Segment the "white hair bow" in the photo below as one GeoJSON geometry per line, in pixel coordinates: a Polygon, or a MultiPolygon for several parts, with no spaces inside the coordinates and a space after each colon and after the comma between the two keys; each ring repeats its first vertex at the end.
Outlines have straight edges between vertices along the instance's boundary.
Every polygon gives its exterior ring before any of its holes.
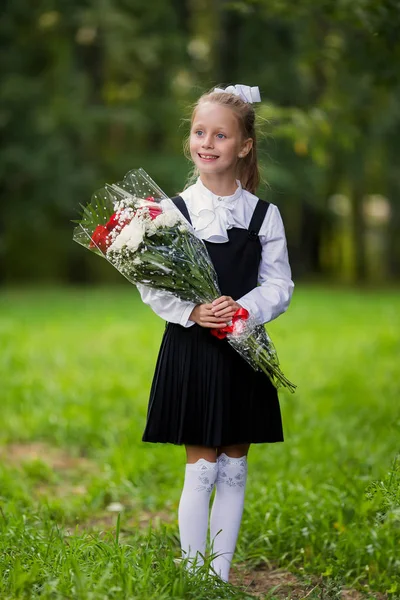
{"type": "Polygon", "coordinates": [[[213,92],[220,92],[231,93],[240,97],[244,101],[248,103],[261,102],[260,92],[258,86],[251,87],[247,85],[238,84],[234,85],[231,85],[224,89],[220,88],[214,88],[213,92]]]}

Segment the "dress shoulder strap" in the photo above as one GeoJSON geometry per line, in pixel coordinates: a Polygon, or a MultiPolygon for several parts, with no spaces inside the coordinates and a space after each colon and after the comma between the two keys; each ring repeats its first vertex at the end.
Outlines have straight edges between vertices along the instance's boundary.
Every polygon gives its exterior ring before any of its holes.
{"type": "Polygon", "coordinates": [[[259,231],[267,213],[270,203],[266,201],[259,199],[253,213],[248,229],[249,233],[249,237],[252,239],[257,239],[258,237],[259,231]]]}
{"type": "Polygon", "coordinates": [[[185,202],[182,197],[178,195],[179,196],[176,196],[171,198],[172,201],[189,223],[192,224],[187,206],[185,202]]]}

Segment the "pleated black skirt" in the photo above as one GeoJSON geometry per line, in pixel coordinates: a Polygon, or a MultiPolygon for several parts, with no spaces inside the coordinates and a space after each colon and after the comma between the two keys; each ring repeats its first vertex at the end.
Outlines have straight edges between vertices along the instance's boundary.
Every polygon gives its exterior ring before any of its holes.
{"type": "Polygon", "coordinates": [[[244,443],[268,443],[284,441],[280,408],[277,390],[263,373],[255,372],[237,352],[224,340],[219,340],[210,334],[210,330],[196,325],[186,328],[176,324],[168,323],[165,330],[158,357],[151,389],[146,425],[142,440],[146,442],[198,445],[216,447],[244,443]]]}

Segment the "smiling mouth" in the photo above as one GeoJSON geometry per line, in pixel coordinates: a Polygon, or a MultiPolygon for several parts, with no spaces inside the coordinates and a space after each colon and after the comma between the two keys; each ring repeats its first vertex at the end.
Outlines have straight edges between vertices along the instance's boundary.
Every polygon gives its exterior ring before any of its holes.
{"type": "Polygon", "coordinates": [[[198,153],[198,155],[201,159],[206,160],[214,160],[218,158],[219,157],[215,155],[203,154],[198,153]]]}

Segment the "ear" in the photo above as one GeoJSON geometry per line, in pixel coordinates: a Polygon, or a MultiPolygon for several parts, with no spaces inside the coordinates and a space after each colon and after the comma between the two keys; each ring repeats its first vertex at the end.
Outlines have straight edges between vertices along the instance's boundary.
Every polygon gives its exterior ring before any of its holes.
{"type": "Polygon", "coordinates": [[[253,146],[253,138],[249,138],[243,142],[239,152],[238,155],[239,158],[244,158],[251,150],[253,146]]]}

